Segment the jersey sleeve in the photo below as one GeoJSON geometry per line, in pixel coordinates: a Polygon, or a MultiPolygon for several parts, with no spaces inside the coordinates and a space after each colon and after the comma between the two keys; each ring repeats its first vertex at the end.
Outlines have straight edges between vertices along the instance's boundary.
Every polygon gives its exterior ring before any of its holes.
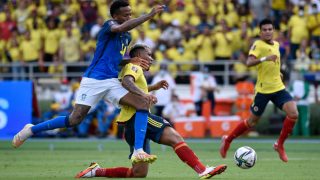
{"type": "Polygon", "coordinates": [[[123,70],[123,76],[122,78],[128,75],[132,76],[136,80],[142,75],[143,77],[143,72],[141,67],[130,63],[129,63],[123,68],[122,72],[123,70]]]}
{"type": "Polygon", "coordinates": [[[260,56],[259,43],[258,45],[257,40],[251,47],[249,51],[249,56],[252,55],[256,57],[257,58],[261,57],[260,56]]]}
{"type": "Polygon", "coordinates": [[[117,24],[117,22],[113,20],[109,20],[108,22],[107,20],[103,26],[102,31],[105,33],[112,33],[111,30],[111,28],[112,26],[117,24]]]}

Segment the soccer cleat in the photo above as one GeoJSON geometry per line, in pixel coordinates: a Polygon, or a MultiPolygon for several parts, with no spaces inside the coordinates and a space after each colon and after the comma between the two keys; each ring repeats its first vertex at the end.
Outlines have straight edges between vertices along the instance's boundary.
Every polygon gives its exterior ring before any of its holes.
{"type": "Polygon", "coordinates": [[[142,162],[152,163],[156,161],[157,160],[157,156],[155,155],[151,155],[145,152],[141,152],[137,153],[133,153],[131,157],[131,160],[133,164],[136,164],[142,162]]]}
{"type": "Polygon", "coordinates": [[[278,152],[279,156],[280,159],[284,162],[288,162],[288,158],[284,149],[283,145],[279,145],[276,141],[273,146],[274,150],[278,152]]]}
{"type": "Polygon", "coordinates": [[[99,163],[92,162],[89,167],[82,171],[78,173],[75,177],[76,178],[90,178],[95,177],[95,174],[96,170],[100,168],[101,167],[97,164],[99,163]]]}
{"type": "Polygon", "coordinates": [[[230,146],[230,142],[228,142],[226,141],[227,137],[226,135],[222,137],[220,149],[220,154],[222,158],[225,158],[227,154],[227,152],[230,146]]]}
{"type": "Polygon", "coordinates": [[[35,125],[31,124],[26,124],[22,130],[17,133],[14,137],[12,141],[12,145],[14,148],[18,148],[19,147],[32,135],[31,131],[31,127],[35,125]],[[25,137],[24,139],[21,137],[25,137]]]}
{"type": "Polygon", "coordinates": [[[226,170],[227,169],[227,165],[223,164],[224,165],[220,165],[216,167],[207,167],[205,171],[203,173],[199,174],[200,179],[209,179],[214,176],[220,174],[226,170]]]}

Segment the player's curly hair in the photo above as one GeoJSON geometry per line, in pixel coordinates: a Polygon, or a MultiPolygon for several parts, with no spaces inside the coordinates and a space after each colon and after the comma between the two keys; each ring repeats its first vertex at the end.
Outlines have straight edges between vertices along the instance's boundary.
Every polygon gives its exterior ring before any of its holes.
{"type": "Polygon", "coordinates": [[[117,12],[121,9],[120,8],[124,7],[129,6],[128,0],[114,0],[110,7],[110,14],[112,18],[114,14],[119,13],[117,12]]]}
{"type": "Polygon", "coordinates": [[[146,46],[148,45],[140,44],[136,44],[134,45],[130,48],[129,55],[131,58],[134,57],[136,57],[139,50],[145,50],[150,47],[146,46]]]}

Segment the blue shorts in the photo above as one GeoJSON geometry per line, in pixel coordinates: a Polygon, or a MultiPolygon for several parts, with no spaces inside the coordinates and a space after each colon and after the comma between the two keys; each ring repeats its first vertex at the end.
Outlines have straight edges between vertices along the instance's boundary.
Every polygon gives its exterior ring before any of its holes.
{"type": "Polygon", "coordinates": [[[273,93],[267,94],[257,93],[255,96],[253,104],[251,106],[251,111],[254,115],[259,116],[261,116],[263,113],[267,105],[270,100],[274,103],[275,106],[282,110],[282,108],[285,103],[293,100],[292,96],[284,89],[273,93]]]}
{"type": "MultiPolygon", "coordinates": [[[[153,142],[159,143],[161,137],[165,127],[169,126],[170,127],[171,127],[170,123],[161,117],[148,113],[148,120],[146,136],[144,143],[144,148],[143,146],[144,151],[150,154],[150,140],[155,141],[153,142]]],[[[130,152],[129,159],[130,159],[134,149],[135,133],[134,125],[135,119],[135,115],[131,117],[131,119],[126,122],[125,123],[125,139],[128,144],[130,147],[130,152]]]]}

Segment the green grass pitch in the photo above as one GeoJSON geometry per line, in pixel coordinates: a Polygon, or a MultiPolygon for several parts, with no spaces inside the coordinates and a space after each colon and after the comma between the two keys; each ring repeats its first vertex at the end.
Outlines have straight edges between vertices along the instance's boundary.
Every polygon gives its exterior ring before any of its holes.
{"type": "MultiPolygon", "coordinates": [[[[102,167],[125,166],[130,166],[130,162],[128,159],[128,148],[125,141],[101,140],[91,139],[81,140],[77,139],[73,140],[62,140],[49,139],[45,140],[32,140],[27,142],[19,149],[12,149],[9,141],[0,141],[0,179],[11,180],[21,179],[25,180],[44,179],[73,179],[75,174],[88,166],[90,162],[97,161],[102,167]]],[[[229,166],[225,173],[214,177],[214,179],[280,179],[301,180],[320,179],[320,140],[309,141],[297,140],[291,140],[286,145],[287,153],[289,157],[289,163],[282,163],[272,148],[273,140],[257,139],[240,139],[234,141],[226,159],[221,159],[218,152],[220,141],[211,139],[212,140],[195,140],[187,141],[190,146],[200,158],[204,164],[211,165],[215,165],[224,163],[229,166]],[[240,169],[234,164],[233,155],[235,149],[246,145],[252,147],[257,153],[258,160],[256,164],[253,168],[246,170],[240,169]]],[[[194,179],[198,178],[197,174],[185,164],[180,161],[171,148],[152,143],[152,153],[158,155],[158,160],[150,166],[149,173],[147,178],[154,179],[194,179]]]]}

